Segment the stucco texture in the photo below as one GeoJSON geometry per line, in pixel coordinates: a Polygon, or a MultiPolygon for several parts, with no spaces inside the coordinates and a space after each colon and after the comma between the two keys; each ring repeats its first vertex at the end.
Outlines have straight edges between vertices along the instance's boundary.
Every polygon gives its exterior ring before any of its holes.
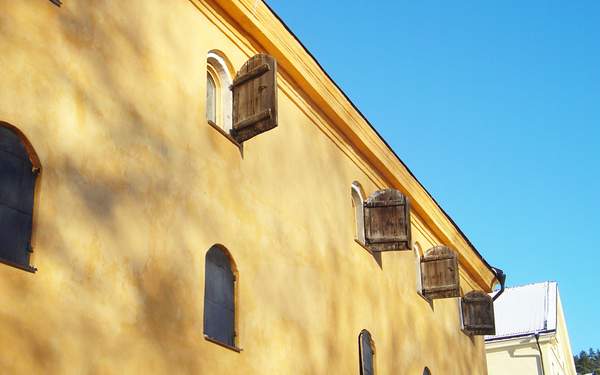
{"type": "MultiPolygon", "coordinates": [[[[237,68],[254,53],[263,50],[215,6],[183,0],[78,1],[64,0],[62,8],[45,1],[0,1],[0,119],[20,128],[34,147],[43,166],[36,193],[32,264],[39,269],[33,274],[0,264],[0,369],[7,374],[358,374],[358,333],[368,328],[375,343],[376,374],[420,374],[427,365],[433,374],[486,374],[483,340],[461,333],[457,299],[428,302],[416,294],[415,256],[410,252],[390,252],[376,258],[354,241],[354,217],[350,191],[352,181],[360,181],[367,195],[388,184],[335,129],[281,69],[279,76],[279,126],[238,147],[206,123],[204,109],[207,53],[216,48],[237,68]],[[238,268],[237,307],[238,353],[203,339],[204,253],[217,242],[229,250],[238,268]]],[[[439,242],[419,217],[413,214],[413,237],[424,250],[439,242]]],[[[475,284],[461,272],[465,293],[475,284]]]]}

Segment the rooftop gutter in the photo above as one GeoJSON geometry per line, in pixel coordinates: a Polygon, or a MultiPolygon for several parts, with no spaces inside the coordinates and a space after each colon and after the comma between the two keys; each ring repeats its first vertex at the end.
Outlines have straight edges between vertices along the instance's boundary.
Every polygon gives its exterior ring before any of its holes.
{"type": "Polygon", "coordinates": [[[538,337],[543,334],[546,335],[556,333],[556,329],[553,329],[549,330],[542,330],[534,332],[530,332],[514,334],[510,335],[489,338],[485,338],[485,342],[488,343],[506,341],[518,338],[535,337],[533,336],[538,335],[538,337]]]}

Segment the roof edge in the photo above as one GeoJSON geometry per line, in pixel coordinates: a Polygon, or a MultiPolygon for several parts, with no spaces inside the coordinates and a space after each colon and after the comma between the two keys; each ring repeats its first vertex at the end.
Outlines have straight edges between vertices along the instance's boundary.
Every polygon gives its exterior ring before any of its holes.
{"type": "Polygon", "coordinates": [[[485,343],[497,342],[502,341],[507,341],[513,339],[520,338],[531,337],[535,336],[536,333],[540,335],[549,335],[555,333],[556,333],[556,329],[552,329],[548,330],[544,330],[535,332],[527,332],[502,336],[493,336],[489,338],[484,339],[485,343]]]}
{"type": "Polygon", "coordinates": [[[218,6],[237,22],[238,26],[278,60],[278,65],[290,75],[298,86],[311,98],[328,117],[339,131],[354,145],[394,188],[401,190],[413,200],[413,207],[440,239],[458,251],[460,263],[483,290],[490,291],[497,281],[490,265],[453,220],[437,202],[374,127],[325,70],[285,23],[264,1],[248,0],[213,0],[218,6]]]}

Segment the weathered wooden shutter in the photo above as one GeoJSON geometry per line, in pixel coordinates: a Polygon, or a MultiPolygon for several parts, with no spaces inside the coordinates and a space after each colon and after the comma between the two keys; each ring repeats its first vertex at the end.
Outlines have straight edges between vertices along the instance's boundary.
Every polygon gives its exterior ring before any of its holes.
{"type": "Polygon", "coordinates": [[[456,253],[447,247],[443,246],[435,246],[427,251],[421,259],[422,292],[425,297],[432,299],[436,299],[456,297],[460,296],[459,274],[457,257],[456,253]]]}
{"type": "Polygon", "coordinates": [[[364,204],[365,225],[365,243],[368,248],[373,251],[381,251],[404,250],[410,249],[411,243],[410,210],[408,198],[397,190],[393,189],[378,190],[370,196],[364,204]]]}
{"type": "Polygon", "coordinates": [[[33,270],[29,264],[31,248],[30,244],[32,228],[32,217],[35,181],[37,173],[34,169],[24,145],[16,133],[7,128],[0,126],[0,258],[11,264],[33,270]]]}
{"type": "Polygon", "coordinates": [[[492,298],[487,293],[480,291],[471,291],[464,296],[461,301],[461,305],[463,324],[463,329],[468,333],[472,335],[495,335],[495,326],[493,302],[492,298]]]}
{"type": "Polygon", "coordinates": [[[234,275],[232,271],[229,258],[219,246],[213,246],[207,253],[206,257],[205,274],[204,322],[204,334],[210,338],[233,347],[235,343],[235,317],[234,294],[234,275]]]}
{"type": "Polygon", "coordinates": [[[234,139],[241,143],[257,135],[267,131],[277,126],[277,62],[272,56],[265,54],[258,54],[249,59],[237,73],[231,86],[233,95],[233,127],[230,133],[234,139]]]}
{"type": "Polygon", "coordinates": [[[371,341],[372,340],[369,332],[365,330],[360,333],[360,345],[361,375],[374,375],[373,362],[373,349],[371,341]]]}

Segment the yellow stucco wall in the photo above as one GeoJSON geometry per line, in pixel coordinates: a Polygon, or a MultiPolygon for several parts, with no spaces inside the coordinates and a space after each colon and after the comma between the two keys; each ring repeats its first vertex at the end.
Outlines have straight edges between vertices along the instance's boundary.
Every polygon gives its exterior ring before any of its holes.
{"type": "MultiPolygon", "coordinates": [[[[390,184],[364,157],[364,153],[334,128],[324,114],[281,68],[279,76],[279,127],[244,144],[243,152],[205,122],[204,108],[207,52],[218,48],[236,68],[261,47],[219,8],[199,2],[146,0],[85,2],[68,0],[59,8],[46,1],[0,1],[0,119],[19,127],[34,146],[43,166],[36,199],[32,264],[39,269],[34,275],[0,264],[0,369],[9,374],[195,373],[200,374],[358,374],[358,332],[368,328],[375,342],[377,374],[420,374],[425,365],[435,374],[486,374],[483,340],[461,333],[456,299],[436,301],[432,306],[416,293],[415,257],[409,252],[384,253],[378,260],[354,241],[354,219],[349,184],[359,180],[367,194],[390,184]],[[239,346],[244,350],[240,354],[204,340],[202,330],[205,251],[216,242],[230,250],[239,272],[237,296],[239,346]]],[[[413,213],[413,237],[424,250],[441,241],[428,223],[413,213]]],[[[460,277],[465,293],[489,275],[470,274],[463,269],[460,277]]]]}
{"type": "Polygon", "coordinates": [[[541,375],[542,373],[540,356],[535,341],[530,338],[526,338],[515,342],[511,342],[510,347],[501,346],[497,348],[487,348],[487,357],[488,371],[489,375],[541,375]]]}
{"type": "Polygon", "coordinates": [[[576,371],[572,353],[568,331],[559,291],[557,289],[557,328],[554,345],[552,349],[553,364],[551,363],[552,368],[556,368],[558,374],[576,375],[576,371]]]}
{"type": "MultiPolygon", "coordinates": [[[[487,347],[487,355],[488,371],[489,375],[542,375],[542,360],[535,339],[531,337],[526,337],[492,344],[487,347]]],[[[567,353],[563,352],[555,335],[545,336],[540,336],[540,346],[542,353],[544,370],[546,375],[576,375],[572,357],[566,357],[567,353]]]]}

